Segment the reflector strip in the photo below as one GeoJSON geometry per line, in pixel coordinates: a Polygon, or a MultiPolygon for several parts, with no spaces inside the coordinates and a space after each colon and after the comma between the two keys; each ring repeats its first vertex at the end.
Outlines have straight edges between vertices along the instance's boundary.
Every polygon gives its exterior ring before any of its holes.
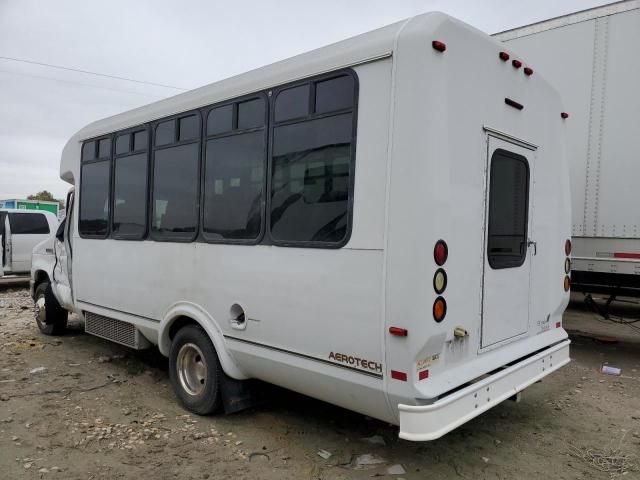
{"type": "Polygon", "coordinates": [[[556,328],[560,328],[561,326],[561,322],[557,321],[559,322],[556,322],[556,328]]]}
{"type": "Polygon", "coordinates": [[[640,259],[640,253],[634,253],[618,252],[614,252],[614,257],[617,258],[637,259],[640,259]]]}
{"type": "Polygon", "coordinates": [[[393,370],[391,370],[391,377],[394,379],[402,381],[407,381],[407,374],[404,372],[397,371],[393,370]]]}
{"type": "Polygon", "coordinates": [[[419,380],[423,380],[428,378],[429,376],[429,370],[424,370],[419,372],[419,380]]]}
{"type": "Polygon", "coordinates": [[[519,110],[521,110],[524,108],[523,105],[511,99],[507,98],[505,98],[505,103],[510,106],[519,110]]]}
{"type": "Polygon", "coordinates": [[[389,328],[389,333],[396,336],[401,336],[405,337],[409,334],[408,333],[407,329],[402,328],[398,327],[392,327],[394,326],[390,327],[389,328]]]}

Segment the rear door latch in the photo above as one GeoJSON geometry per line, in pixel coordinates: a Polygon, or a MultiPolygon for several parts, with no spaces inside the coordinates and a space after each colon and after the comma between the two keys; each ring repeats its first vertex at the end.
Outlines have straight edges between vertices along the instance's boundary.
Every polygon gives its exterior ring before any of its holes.
{"type": "Polygon", "coordinates": [[[528,239],[527,244],[528,248],[529,247],[533,246],[533,254],[534,256],[537,255],[537,242],[530,239],[528,239]]]}

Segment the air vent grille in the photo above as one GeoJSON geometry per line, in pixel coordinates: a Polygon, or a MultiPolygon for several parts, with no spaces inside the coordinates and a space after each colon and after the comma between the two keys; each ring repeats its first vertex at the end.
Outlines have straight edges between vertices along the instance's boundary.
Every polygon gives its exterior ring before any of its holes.
{"type": "Polygon", "coordinates": [[[126,322],[90,312],[84,312],[85,316],[85,331],[93,335],[124,345],[136,349],[148,348],[150,344],[147,339],[143,337],[134,325],[126,322]]]}

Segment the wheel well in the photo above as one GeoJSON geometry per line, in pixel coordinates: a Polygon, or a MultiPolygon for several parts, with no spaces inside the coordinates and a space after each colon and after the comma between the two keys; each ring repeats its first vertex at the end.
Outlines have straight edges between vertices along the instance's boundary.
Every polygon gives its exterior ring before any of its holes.
{"type": "Polygon", "coordinates": [[[45,271],[41,270],[39,270],[35,272],[34,285],[33,289],[34,293],[35,291],[40,284],[45,281],[49,281],[49,279],[48,275],[45,271]]]}
{"type": "Polygon", "coordinates": [[[173,321],[169,328],[169,332],[168,336],[170,340],[173,340],[178,331],[185,326],[190,325],[195,325],[200,326],[198,322],[189,317],[185,316],[180,316],[173,321]]]}

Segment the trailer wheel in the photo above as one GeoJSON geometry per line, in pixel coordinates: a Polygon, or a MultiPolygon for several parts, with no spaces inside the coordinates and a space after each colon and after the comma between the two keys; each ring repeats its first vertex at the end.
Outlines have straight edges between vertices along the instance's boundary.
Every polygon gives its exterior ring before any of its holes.
{"type": "Polygon", "coordinates": [[[66,330],[68,318],[68,313],[59,303],[56,298],[48,281],[43,281],[36,288],[34,297],[35,305],[34,309],[36,321],[41,332],[46,335],[60,335],[66,330]]]}
{"type": "Polygon", "coordinates": [[[200,327],[196,325],[187,325],[179,330],[172,341],[169,357],[169,369],[171,384],[176,395],[184,406],[188,410],[200,415],[212,414],[221,407],[221,379],[223,374],[217,354],[213,345],[206,332],[200,327]]]}

